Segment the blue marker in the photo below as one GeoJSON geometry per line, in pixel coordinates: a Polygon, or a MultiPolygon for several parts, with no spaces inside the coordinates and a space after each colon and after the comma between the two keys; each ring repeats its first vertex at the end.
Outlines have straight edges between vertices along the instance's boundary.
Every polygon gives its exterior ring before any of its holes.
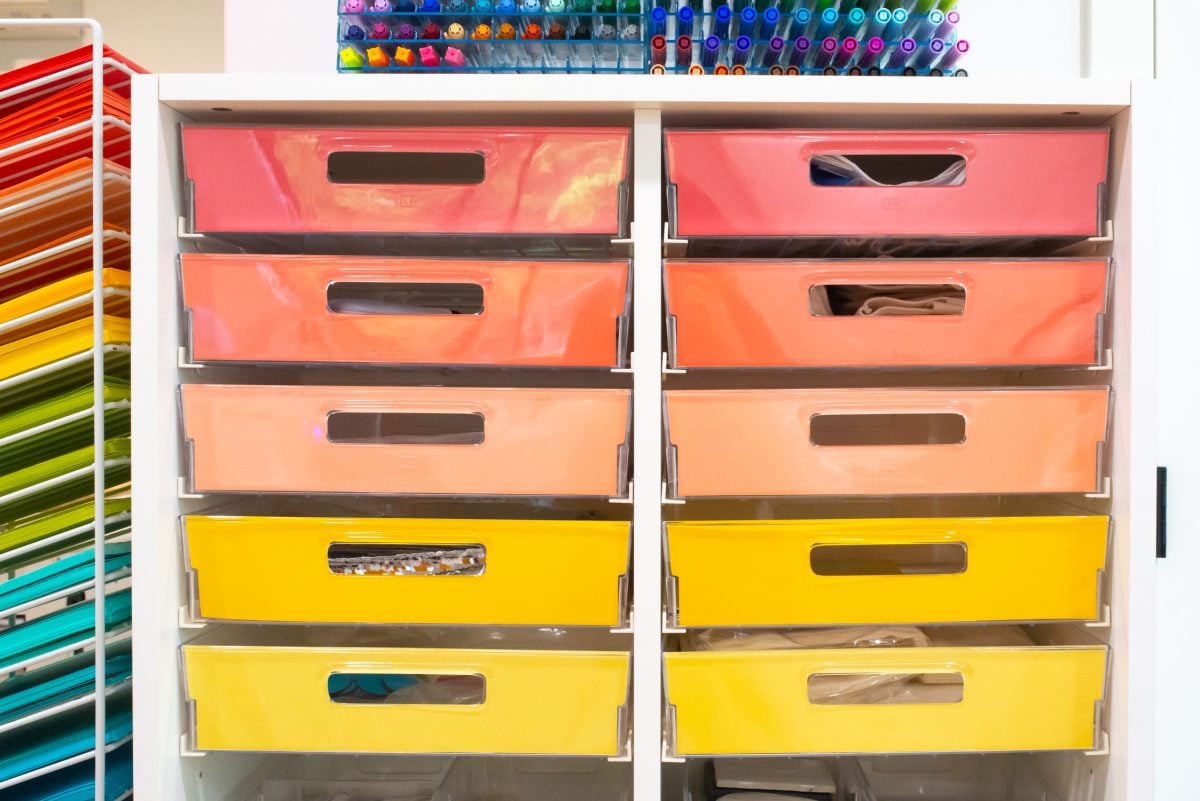
{"type": "Polygon", "coordinates": [[[732,59],[733,65],[745,65],[748,59],[752,42],[749,36],[741,35],[735,40],[735,47],[732,59]]]}
{"type": "Polygon", "coordinates": [[[757,17],[757,13],[753,7],[747,7],[742,10],[737,18],[738,24],[736,33],[740,36],[750,37],[753,33],[757,17]]]}
{"type": "Polygon", "coordinates": [[[416,10],[416,6],[414,0],[397,0],[394,9],[395,12],[400,13],[414,13],[416,10]]]}
{"type": "Polygon", "coordinates": [[[945,16],[941,11],[935,9],[929,13],[925,19],[919,22],[915,33],[912,34],[913,38],[920,40],[927,39],[931,37],[935,29],[944,22],[945,16]]]}
{"type": "Polygon", "coordinates": [[[841,27],[840,34],[843,38],[853,37],[857,35],[862,26],[866,21],[866,12],[861,8],[853,8],[847,15],[841,27]]]}
{"type": "Polygon", "coordinates": [[[521,7],[521,12],[525,15],[527,15],[526,24],[539,23],[541,21],[528,15],[540,15],[542,11],[540,0],[522,0],[521,7]]]}
{"type": "Polygon", "coordinates": [[[774,7],[769,7],[763,12],[758,31],[757,38],[761,40],[764,39],[771,39],[775,34],[776,28],[780,17],[780,13],[778,9],[774,7]]]}
{"type": "Polygon", "coordinates": [[[441,13],[441,7],[438,0],[422,0],[422,4],[420,10],[422,13],[429,14],[441,13]]]}
{"type": "Polygon", "coordinates": [[[661,35],[665,36],[668,13],[665,7],[657,6],[651,11],[650,32],[650,36],[661,35]]]}
{"type": "Polygon", "coordinates": [[[681,6],[677,13],[677,25],[676,36],[691,36],[693,30],[694,12],[690,6],[681,6]]]}
{"type": "Polygon", "coordinates": [[[515,23],[515,16],[517,10],[515,0],[497,0],[496,5],[496,9],[497,13],[504,22],[515,23]]]}
{"type": "Polygon", "coordinates": [[[791,26],[788,32],[789,35],[802,36],[807,34],[807,30],[812,20],[812,14],[807,8],[801,8],[794,13],[791,26]]]}
{"type": "Polygon", "coordinates": [[[733,13],[729,6],[722,4],[717,7],[714,13],[714,19],[711,34],[722,39],[728,38],[733,13]]]}
{"type": "Polygon", "coordinates": [[[882,37],[884,31],[891,20],[891,11],[885,7],[877,10],[872,18],[866,34],[864,38],[868,39],[876,37],[882,37]]]}
{"type": "Polygon", "coordinates": [[[721,45],[721,39],[716,35],[710,35],[705,39],[701,57],[701,65],[707,69],[711,69],[716,64],[721,45]]]}
{"type": "Polygon", "coordinates": [[[450,0],[447,6],[447,11],[454,14],[466,14],[468,7],[466,0],[450,0]]]}
{"type": "Polygon", "coordinates": [[[833,8],[827,8],[822,13],[818,21],[816,33],[813,38],[822,40],[832,35],[839,21],[839,16],[837,10],[833,8]]]}
{"type": "Polygon", "coordinates": [[[350,40],[365,40],[365,33],[364,29],[357,25],[352,24],[347,27],[345,34],[345,39],[350,40]]]}
{"type": "Polygon", "coordinates": [[[885,40],[893,41],[902,38],[909,19],[909,13],[903,8],[892,9],[891,19],[882,36],[885,40]]]}

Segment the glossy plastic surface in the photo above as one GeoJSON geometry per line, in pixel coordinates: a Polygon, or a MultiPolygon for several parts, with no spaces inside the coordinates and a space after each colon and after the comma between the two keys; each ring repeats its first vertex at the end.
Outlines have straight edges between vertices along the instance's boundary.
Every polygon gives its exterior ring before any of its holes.
{"type": "Polygon", "coordinates": [[[614,627],[620,625],[620,578],[628,572],[629,523],[594,521],[474,520],[371,518],[222,517],[189,516],[183,520],[191,569],[196,571],[200,616],[213,619],[337,623],[575,625],[614,627]],[[486,559],[479,575],[336,575],[329,565],[330,546],[335,544],[369,549],[384,546],[481,546],[486,559]]]}
{"type": "Polygon", "coordinates": [[[193,227],[200,233],[371,233],[380,234],[617,235],[621,224],[621,186],[626,179],[629,130],[617,128],[304,128],[296,127],[186,126],[183,130],[184,173],[193,184],[193,227]],[[330,154],[347,152],[381,154],[480,154],[483,160],[483,180],[453,184],[332,183],[327,164],[330,154]]]}
{"type": "Polygon", "coordinates": [[[493,650],[438,648],[326,648],[184,645],[183,651],[188,697],[194,704],[194,745],[201,750],[239,750],[378,753],[482,753],[616,755],[618,751],[618,713],[627,696],[629,654],[621,652],[493,650]],[[483,676],[486,688],[484,702],[466,705],[333,703],[327,690],[330,675],[351,674],[483,676]]]}
{"type": "Polygon", "coordinates": [[[1099,232],[1103,193],[1107,178],[1109,132],[1106,128],[972,131],[747,130],[668,130],[665,135],[668,178],[675,191],[671,222],[676,236],[693,237],[952,237],[1095,236],[1099,232]],[[810,176],[810,161],[816,155],[957,155],[965,160],[965,180],[958,186],[816,186],[810,176]]]}
{"type": "Polygon", "coordinates": [[[1087,493],[1099,490],[1100,444],[1105,440],[1109,408],[1109,387],[1043,389],[928,389],[684,390],[664,392],[670,440],[674,450],[674,488],[679,497],[726,496],[855,495],[982,493],[1087,493]],[[965,422],[963,441],[947,444],[815,445],[811,434],[812,421],[822,415],[847,417],[861,415],[953,415],[965,422]]]}
{"type": "Polygon", "coordinates": [[[677,579],[678,625],[687,627],[844,625],[896,622],[910,623],[1096,620],[1100,606],[1098,573],[1104,569],[1108,542],[1108,518],[1094,517],[906,518],[770,521],[667,522],[670,573],[677,579]],[[937,546],[962,558],[962,568],[940,573],[937,564],[903,564],[903,548],[937,546]],[[817,567],[814,555],[823,548],[838,548],[846,561],[831,570],[817,567]],[[743,555],[753,555],[758,567],[748,570],[735,566],[743,555]],[[900,560],[893,564],[881,563],[888,558],[900,560]]]}
{"type": "Polygon", "coordinates": [[[674,320],[673,365],[685,368],[1092,365],[1100,356],[1098,319],[1105,311],[1108,265],[1106,260],[878,260],[862,261],[666,261],[666,302],[674,320]],[[809,293],[846,285],[871,287],[906,286],[957,286],[966,293],[960,314],[819,314],[809,293]]]}
{"type": "Polygon", "coordinates": [[[192,359],[198,362],[260,362],[503,365],[612,367],[625,360],[618,319],[627,312],[628,262],[546,262],[430,260],[357,257],[182,254],[183,303],[190,313],[192,359]],[[331,306],[329,292],[338,285],[355,285],[366,298],[373,285],[378,291],[409,285],[439,285],[444,293],[455,286],[481,292],[479,313],[451,313],[429,308],[372,306],[369,300],[341,311],[331,306]]]}
{"type": "Polygon", "coordinates": [[[194,489],[201,492],[256,492],[612,496],[625,491],[625,478],[619,475],[628,426],[630,391],[619,389],[503,389],[428,387],[245,386],[192,384],[181,387],[185,433],[192,445],[194,489]],[[330,415],[338,412],[361,414],[445,414],[483,417],[482,441],[477,444],[402,444],[331,442],[328,429],[330,415]]]}

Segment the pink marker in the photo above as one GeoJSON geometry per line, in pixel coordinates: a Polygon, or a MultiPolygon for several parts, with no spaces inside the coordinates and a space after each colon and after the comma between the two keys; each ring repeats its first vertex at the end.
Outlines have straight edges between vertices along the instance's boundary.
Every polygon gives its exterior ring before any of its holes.
{"type": "Polygon", "coordinates": [[[942,58],[937,64],[938,68],[945,70],[952,68],[959,60],[959,59],[969,51],[970,46],[967,40],[959,39],[952,47],[948,48],[942,58]]]}
{"type": "Polygon", "coordinates": [[[386,13],[391,11],[391,7],[390,0],[374,0],[371,9],[372,11],[380,13],[386,13]]]}
{"type": "Polygon", "coordinates": [[[447,64],[454,67],[462,67],[466,66],[466,58],[463,52],[457,48],[453,47],[448,47],[445,53],[444,59],[447,64]]]}
{"type": "Polygon", "coordinates": [[[959,24],[961,17],[960,12],[953,10],[946,13],[942,22],[936,29],[932,38],[943,39],[948,39],[955,28],[959,24]]]}
{"type": "Polygon", "coordinates": [[[436,67],[440,65],[440,60],[437,52],[433,46],[426,46],[419,49],[419,54],[422,66],[431,67],[436,67]]]}
{"type": "Polygon", "coordinates": [[[345,13],[354,14],[364,13],[365,8],[364,0],[346,0],[344,6],[345,13]]]}
{"type": "Polygon", "coordinates": [[[858,66],[865,68],[872,66],[877,60],[884,50],[886,46],[885,41],[880,37],[876,36],[868,40],[865,47],[860,52],[858,66]]]}
{"type": "Polygon", "coordinates": [[[390,38],[390,31],[388,27],[385,23],[380,22],[375,24],[368,35],[370,39],[386,39],[390,38]]]}
{"type": "Polygon", "coordinates": [[[838,67],[845,67],[850,62],[858,48],[858,40],[852,37],[848,37],[843,40],[835,58],[834,65],[838,67]]]}

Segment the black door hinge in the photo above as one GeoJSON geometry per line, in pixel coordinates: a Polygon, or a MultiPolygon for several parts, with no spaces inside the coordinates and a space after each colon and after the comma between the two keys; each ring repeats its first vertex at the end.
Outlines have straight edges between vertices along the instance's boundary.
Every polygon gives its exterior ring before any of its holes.
{"type": "Polygon", "coordinates": [[[1167,468],[1160,465],[1157,469],[1156,514],[1156,556],[1161,559],[1167,557],[1167,468]]]}

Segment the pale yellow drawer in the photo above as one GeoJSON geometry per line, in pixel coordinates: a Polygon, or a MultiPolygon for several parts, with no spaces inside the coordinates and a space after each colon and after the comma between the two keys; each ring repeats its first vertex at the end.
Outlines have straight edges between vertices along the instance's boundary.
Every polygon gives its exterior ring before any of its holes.
{"type": "Polygon", "coordinates": [[[1101,616],[1100,577],[1106,562],[1109,520],[1101,515],[1070,517],[1033,517],[684,522],[666,524],[671,581],[668,607],[678,627],[845,625],[891,622],[915,623],[1094,620],[1101,616]]]}

